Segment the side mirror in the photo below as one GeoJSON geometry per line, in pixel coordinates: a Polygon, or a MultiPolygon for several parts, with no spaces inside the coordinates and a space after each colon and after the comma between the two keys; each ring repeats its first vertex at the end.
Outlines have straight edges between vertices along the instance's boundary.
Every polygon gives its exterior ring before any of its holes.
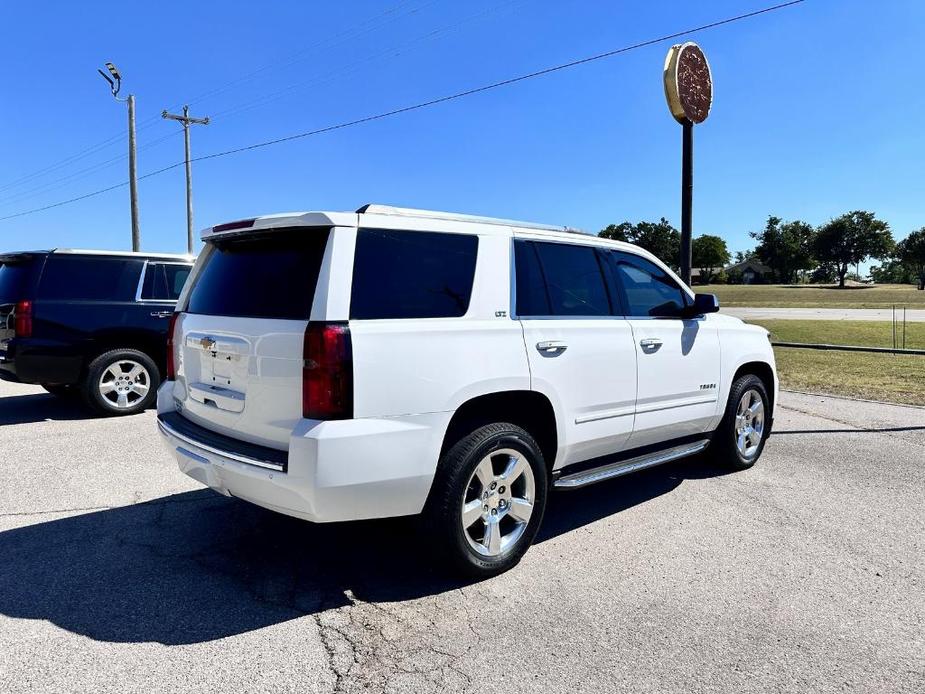
{"type": "Polygon", "coordinates": [[[684,317],[689,318],[700,315],[718,312],[720,307],[718,298],[714,294],[698,293],[695,294],[693,304],[688,307],[684,312],[684,317]]]}

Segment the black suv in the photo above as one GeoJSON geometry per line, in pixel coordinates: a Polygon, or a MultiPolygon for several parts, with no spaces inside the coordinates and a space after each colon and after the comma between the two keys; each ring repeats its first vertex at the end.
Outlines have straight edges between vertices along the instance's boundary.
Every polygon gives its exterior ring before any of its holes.
{"type": "Polygon", "coordinates": [[[60,249],[0,254],[0,378],[17,382],[38,384],[58,396],[81,395],[86,403],[102,414],[119,415],[137,413],[152,404],[166,366],[166,344],[169,320],[193,262],[189,256],[60,249]]]}

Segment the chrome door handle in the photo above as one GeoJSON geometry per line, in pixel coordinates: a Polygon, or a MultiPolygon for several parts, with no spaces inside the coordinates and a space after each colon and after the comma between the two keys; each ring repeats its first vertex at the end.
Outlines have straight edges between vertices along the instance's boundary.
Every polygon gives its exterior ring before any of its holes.
{"type": "Polygon", "coordinates": [[[640,341],[640,346],[645,350],[650,350],[655,351],[659,349],[663,344],[662,340],[655,338],[648,338],[640,341]]]}
{"type": "Polygon", "coordinates": [[[563,353],[567,348],[567,344],[560,341],[544,341],[536,343],[536,349],[542,353],[563,353]]]}
{"type": "Polygon", "coordinates": [[[165,318],[169,317],[174,313],[171,311],[156,311],[149,313],[151,317],[161,318],[165,318]]]}

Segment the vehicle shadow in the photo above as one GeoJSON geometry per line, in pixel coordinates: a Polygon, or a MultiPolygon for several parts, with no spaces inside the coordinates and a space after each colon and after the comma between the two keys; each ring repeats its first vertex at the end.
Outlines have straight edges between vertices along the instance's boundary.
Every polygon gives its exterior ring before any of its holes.
{"type": "Polygon", "coordinates": [[[0,426],[12,424],[18,424],[48,421],[60,421],[77,420],[93,418],[94,414],[80,402],[76,395],[73,399],[57,397],[44,392],[0,397],[0,426]]]}
{"type": "MultiPolygon", "coordinates": [[[[14,618],[47,620],[68,631],[106,642],[156,642],[168,645],[198,643],[236,635],[350,603],[354,599],[375,603],[410,599],[447,592],[467,583],[435,568],[429,556],[419,551],[418,519],[408,518],[317,526],[202,490],[178,494],[139,504],[41,522],[0,532],[0,554],[5,564],[0,576],[0,613],[14,618]]],[[[537,542],[543,542],[671,491],[687,479],[718,474],[708,464],[696,462],[668,465],[583,490],[553,494],[537,542]]]]}

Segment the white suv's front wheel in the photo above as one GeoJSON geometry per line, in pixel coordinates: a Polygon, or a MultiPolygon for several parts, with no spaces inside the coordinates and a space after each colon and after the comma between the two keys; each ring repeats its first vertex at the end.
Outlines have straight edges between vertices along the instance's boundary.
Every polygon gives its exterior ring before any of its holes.
{"type": "Polygon", "coordinates": [[[751,467],[760,457],[770,430],[770,402],[764,382],[756,375],[742,375],[732,384],[725,414],[721,424],[714,433],[709,451],[717,456],[718,461],[736,470],[743,470],[751,467]]]}
{"type": "Polygon", "coordinates": [[[529,433],[513,424],[498,423],[480,427],[450,447],[440,462],[430,497],[424,511],[426,530],[431,533],[440,552],[458,568],[470,576],[485,577],[503,572],[517,564],[531,544],[539,528],[545,508],[548,485],[548,475],[542,453],[529,433]]]}

